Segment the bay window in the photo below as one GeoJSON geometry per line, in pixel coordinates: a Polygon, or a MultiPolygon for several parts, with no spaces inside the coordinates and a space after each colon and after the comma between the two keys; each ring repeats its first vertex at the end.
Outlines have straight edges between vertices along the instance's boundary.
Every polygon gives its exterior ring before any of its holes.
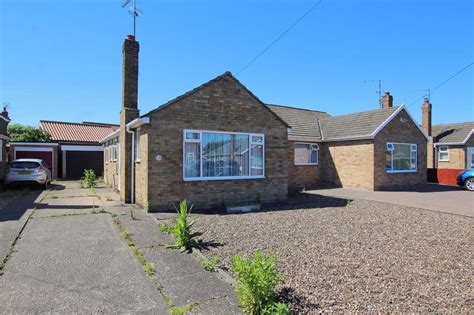
{"type": "Polygon", "coordinates": [[[417,172],[417,144],[393,143],[386,143],[386,170],[388,173],[407,172],[417,172]]]}
{"type": "Polygon", "coordinates": [[[253,134],[230,132],[218,132],[208,131],[184,130],[183,176],[185,180],[237,179],[254,178],[264,178],[264,135],[260,134],[253,134]]]}
{"type": "Polygon", "coordinates": [[[297,165],[317,165],[318,163],[319,158],[318,156],[319,148],[318,144],[302,143],[295,143],[294,148],[294,164],[297,165]]]}

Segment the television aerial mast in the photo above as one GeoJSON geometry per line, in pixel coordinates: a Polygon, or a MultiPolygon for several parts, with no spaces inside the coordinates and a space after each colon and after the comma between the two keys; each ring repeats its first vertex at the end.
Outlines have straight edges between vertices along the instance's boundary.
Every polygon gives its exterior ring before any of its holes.
{"type": "Polygon", "coordinates": [[[138,0],[124,0],[126,1],[122,4],[122,8],[124,8],[129,5],[130,5],[128,10],[131,15],[133,15],[133,36],[136,37],[136,17],[140,17],[143,16],[143,12],[139,9],[136,6],[136,1],[138,0]]]}

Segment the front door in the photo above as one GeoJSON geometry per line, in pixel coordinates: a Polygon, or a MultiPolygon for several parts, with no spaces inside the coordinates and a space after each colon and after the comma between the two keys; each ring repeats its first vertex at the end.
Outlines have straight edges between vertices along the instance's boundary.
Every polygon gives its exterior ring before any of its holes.
{"type": "Polygon", "coordinates": [[[466,168],[470,169],[474,169],[474,147],[467,147],[467,155],[466,168]]]}

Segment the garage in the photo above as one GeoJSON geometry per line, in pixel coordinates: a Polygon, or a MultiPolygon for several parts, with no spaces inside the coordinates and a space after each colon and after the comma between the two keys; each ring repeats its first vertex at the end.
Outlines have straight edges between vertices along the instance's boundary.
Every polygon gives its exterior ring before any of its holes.
{"type": "Polygon", "coordinates": [[[98,176],[103,176],[103,150],[101,146],[94,146],[78,148],[75,148],[75,146],[61,146],[62,159],[63,163],[62,164],[63,178],[76,179],[82,177],[85,169],[93,169],[98,176]]]}
{"type": "Polygon", "coordinates": [[[12,153],[12,159],[39,159],[43,160],[51,171],[53,178],[57,178],[57,152],[58,144],[50,143],[26,143],[14,142],[10,144],[12,153]]]}

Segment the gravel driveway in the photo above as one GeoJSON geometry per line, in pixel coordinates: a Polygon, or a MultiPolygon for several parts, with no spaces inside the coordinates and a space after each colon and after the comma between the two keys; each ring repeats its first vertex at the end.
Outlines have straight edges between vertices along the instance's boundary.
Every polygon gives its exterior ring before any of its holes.
{"type": "Polygon", "coordinates": [[[474,312],[474,301],[471,284],[474,283],[472,250],[474,225],[473,219],[465,217],[372,201],[359,200],[347,202],[341,199],[304,194],[265,212],[231,215],[202,215],[194,227],[204,232],[205,241],[215,241],[224,244],[203,252],[207,257],[220,256],[224,267],[230,267],[230,257],[237,253],[248,254],[258,249],[278,254],[279,266],[286,276],[284,290],[298,312],[318,311],[357,312],[474,312]]]}

